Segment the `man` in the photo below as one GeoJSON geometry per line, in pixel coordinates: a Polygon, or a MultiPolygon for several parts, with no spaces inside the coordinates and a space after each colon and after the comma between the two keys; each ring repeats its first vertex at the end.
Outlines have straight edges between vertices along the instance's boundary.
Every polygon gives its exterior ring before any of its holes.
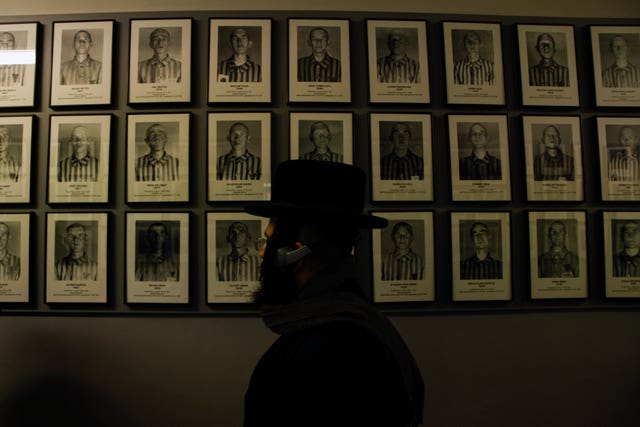
{"type": "Polygon", "coordinates": [[[149,147],[149,151],[146,155],[138,157],[135,164],[135,169],[136,181],[178,181],[179,173],[178,167],[179,163],[178,159],[169,154],[165,151],[165,147],[168,140],[168,136],[165,128],[161,125],[156,123],[149,126],[146,131],[145,141],[149,147]]]}
{"type": "Polygon", "coordinates": [[[230,145],[230,152],[217,158],[217,180],[259,180],[261,176],[261,158],[249,152],[247,145],[251,138],[248,126],[241,122],[237,122],[230,127],[226,138],[230,145]]]}
{"type": "Polygon", "coordinates": [[[326,52],[329,45],[329,34],[326,29],[317,27],[310,30],[308,44],[312,51],[311,55],[298,59],[298,82],[341,82],[341,61],[332,57],[326,52]]]}
{"type": "Polygon", "coordinates": [[[488,153],[487,149],[488,141],[488,133],[485,126],[479,123],[475,123],[470,126],[468,136],[472,146],[472,151],[470,155],[460,159],[459,170],[461,180],[499,180],[502,178],[501,173],[501,164],[500,159],[488,153]]]}
{"type": "Polygon", "coordinates": [[[562,141],[559,129],[553,125],[549,125],[543,129],[542,136],[542,142],[545,147],[545,152],[541,154],[536,155],[534,159],[534,181],[557,181],[564,180],[571,181],[575,180],[574,160],[572,156],[563,152],[560,148],[562,141]]]}
{"type": "Polygon", "coordinates": [[[406,52],[409,42],[407,35],[401,29],[392,29],[388,36],[388,41],[389,55],[377,59],[377,75],[379,83],[419,83],[419,63],[415,60],[407,56],[406,52]]]}
{"type": "Polygon", "coordinates": [[[86,252],[87,236],[85,226],[79,223],[72,223],[66,229],[65,242],[69,251],[67,255],[55,262],[55,270],[57,280],[65,280],[69,281],[80,280],[94,281],[97,280],[97,262],[90,260],[86,252]]]}
{"type": "Polygon", "coordinates": [[[502,262],[492,257],[490,251],[492,236],[486,223],[476,222],[471,227],[470,232],[470,236],[473,243],[474,255],[462,261],[460,268],[460,279],[466,280],[502,279],[502,262]]]}
{"type": "Polygon", "coordinates": [[[579,277],[579,257],[567,249],[565,244],[566,234],[566,227],[564,223],[560,221],[553,221],[548,230],[548,237],[551,244],[550,249],[539,257],[539,263],[538,270],[540,278],[567,277],[579,277]]]}
{"type": "Polygon", "coordinates": [[[14,183],[19,181],[21,168],[19,164],[9,152],[8,148],[11,140],[9,130],[6,126],[0,126],[0,183],[14,183]]]}
{"type": "Polygon", "coordinates": [[[568,68],[557,63],[553,58],[555,54],[555,40],[549,33],[544,33],[537,36],[536,49],[541,58],[539,63],[529,68],[529,84],[532,86],[540,86],[563,87],[569,86],[569,72],[568,68]]]}
{"type": "Polygon", "coordinates": [[[640,68],[632,64],[628,60],[629,48],[625,37],[621,35],[616,35],[611,39],[610,48],[615,59],[614,63],[602,72],[603,87],[608,88],[636,88],[640,87],[640,68]]]}
{"type": "Polygon", "coordinates": [[[58,163],[58,182],[96,182],[98,178],[98,171],[99,159],[89,153],[89,146],[91,142],[87,128],[83,126],[77,126],[72,129],[69,141],[72,149],[72,154],[58,163]]]}
{"type": "Polygon", "coordinates": [[[154,53],[152,57],[139,63],[138,83],[181,83],[181,62],[169,56],[169,48],[171,40],[170,34],[166,29],[160,28],[155,28],[150,35],[149,45],[154,53]]]}
{"type": "Polygon", "coordinates": [[[9,227],[4,223],[0,221],[0,280],[5,281],[12,281],[19,280],[21,272],[20,269],[20,258],[10,253],[8,249],[8,242],[11,236],[9,227]]]}
{"type": "Polygon", "coordinates": [[[272,201],[248,205],[245,209],[248,213],[272,218],[265,232],[267,243],[262,252],[261,285],[255,297],[266,325],[280,336],[256,365],[245,397],[244,426],[414,426],[421,422],[424,388],[420,372],[406,345],[391,323],[366,300],[356,277],[352,252],[360,229],[383,228],[387,223],[387,219],[363,214],[366,176],[359,168],[346,164],[300,160],[290,160],[280,163],[274,175],[272,201]]]}
{"type": "Polygon", "coordinates": [[[422,280],[424,269],[424,259],[412,251],[413,234],[413,228],[407,222],[401,221],[395,224],[392,230],[391,236],[394,244],[394,250],[384,256],[382,267],[382,280],[422,280]]]}
{"type": "Polygon", "coordinates": [[[485,59],[480,56],[480,49],[482,45],[481,40],[476,32],[471,31],[464,34],[463,40],[464,46],[467,53],[465,57],[454,64],[454,83],[458,85],[495,85],[495,80],[493,62],[485,59]]]}
{"type": "Polygon", "coordinates": [[[247,31],[242,28],[237,28],[232,31],[230,38],[230,42],[233,52],[232,56],[224,61],[220,62],[218,69],[218,81],[235,82],[261,82],[261,66],[249,57],[248,52],[251,48],[253,44],[247,31]]]}
{"type": "Polygon", "coordinates": [[[392,123],[389,139],[393,146],[393,151],[381,158],[381,180],[410,180],[415,179],[420,180],[424,179],[424,159],[412,152],[410,148],[411,135],[411,131],[408,123],[392,123]]]}
{"type": "MultiPolygon", "coordinates": [[[[26,64],[0,64],[0,87],[16,87],[24,85],[24,81],[26,69],[26,64]]],[[[0,51],[4,55],[11,54],[11,52],[2,52],[5,51],[15,50],[16,46],[15,37],[11,32],[2,32],[0,35],[0,51]]]]}
{"type": "Polygon", "coordinates": [[[629,126],[624,126],[620,129],[618,141],[620,145],[625,149],[619,152],[609,160],[609,179],[612,181],[640,181],[640,158],[637,152],[638,146],[638,137],[634,129],[629,126]]]}
{"type": "Polygon", "coordinates": [[[91,35],[88,31],[82,30],[75,33],[73,41],[73,46],[75,54],[73,59],[65,62],[61,65],[60,80],[60,85],[74,85],[101,84],[102,74],[102,63],[92,58],[89,53],[90,50],[93,45],[91,35]]]}
{"type": "Polygon", "coordinates": [[[309,139],[314,144],[314,149],[310,152],[304,153],[300,155],[300,159],[307,160],[313,160],[343,163],[343,155],[332,151],[329,146],[332,136],[328,125],[324,122],[318,121],[320,122],[315,122],[310,126],[309,139]]]}
{"type": "Polygon", "coordinates": [[[259,271],[260,261],[258,255],[250,252],[249,245],[251,238],[247,225],[241,222],[233,222],[228,229],[226,240],[232,249],[229,254],[218,257],[216,261],[216,268],[219,281],[257,281],[259,276],[259,271]]]}
{"type": "Polygon", "coordinates": [[[179,281],[179,265],[165,246],[168,238],[168,231],[166,225],[160,222],[149,224],[146,235],[146,252],[137,254],[136,258],[135,281],[179,281]]]}
{"type": "Polygon", "coordinates": [[[636,221],[626,221],[620,231],[620,239],[623,243],[624,247],[619,253],[614,256],[613,264],[614,270],[613,277],[640,277],[640,224],[636,221]]]}

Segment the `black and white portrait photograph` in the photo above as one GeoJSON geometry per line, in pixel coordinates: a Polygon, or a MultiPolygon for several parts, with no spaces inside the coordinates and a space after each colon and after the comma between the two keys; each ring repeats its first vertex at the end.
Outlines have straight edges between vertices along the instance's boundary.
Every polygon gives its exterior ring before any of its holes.
{"type": "Polygon", "coordinates": [[[522,105],[559,106],[580,106],[579,97],[575,48],[574,26],[550,25],[535,25],[517,24],[521,76],[522,98],[522,105]]]}
{"type": "Polygon", "coordinates": [[[554,298],[586,298],[588,294],[588,289],[586,218],[584,211],[550,212],[530,211],[529,217],[530,266],[531,280],[531,298],[535,299],[554,298]]]}
{"type": "Polygon", "coordinates": [[[453,301],[473,301],[512,300],[511,266],[510,225],[510,212],[451,212],[452,277],[453,289],[453,301]]]}
{"type": "Polygon", "coordinates": [[[452,104],[480,104],[501,105],[505,104],[505,100],[500,23],[462,22],[443,22],[443,30],[446,80],[447,84],[447,103],[452,104]]]}
{"type": "Polygon", "coordinates": [[[208,180],[207,201],[259,201],[270,200],[271,164],[271,113],[246,113],[208,113],[208,180]]]}
{"type": "Polygon", "coordinates": [[[208,103],[221,102],[271,102],[271,27],[272,21],[268,19],[210,19],[208,103]]]}
{"type": "Polygon", "coordinates": [[[258,288],[260,278],[261,252],[264,241],[263,236],[268,220],[250,215],[243,212],[207,212],[207,303],[252,303],[254,293],[258,288]]]}
{"type": "Polygon", "coordinates": [[[509,148],[507,121],[507,115],[495,115],[448,115],[451,168],[452,196],[453,201],[470,200],[511,200],[509,148]]]}
{"type": "Polygon", "coordinates": [[[30,236],[30,214],[26,213],[2,213],[0,219],[0,302],[29,302],[29,258],[30,236]]]}
{"type": "Polygon", "coordinates": [[[325,161],[353,164],[353,113],[290,112],[290,159],[297,159],[325,161]]]}
{"type": "Polygon", "coordinates": [[[289,102],[351,102],[349,19],[288,19],[289,48],[289,102]]]}
{"type": "Polygon", "coordinates": [[[604,242],[605,289],[607,298],[640,298],[640,212],[603,212],[604,242]]]}
{"type": "Polygon", "coordinates": [[[109,191],[109,167],[111,115],[91,115],[73,116],[51,115],[50,122],[49,160],[48,179],[48,203],[103,203],[108,201],[109,191]]]}
{"type": "Polygon", "coordinates": [[[597,126],[600,164],[602,199],[608,201],[637,201],[640,196],[640,117],[596,117],[597,126]]]}
{"type": "Polygon", "coordinates": [[[46,239],[47,243],[46,262],[46,303],[107,303],[107,261],[108,213],[85,212],[83,213],[47,213],[47,226],[46,239]]]}
{"type": "Polygon", "coordinates": [[[33,107],[35,103],[35,83],[37,60],[38,22],[20,23],[0,24],[0,108],[9,107],[33,107]]]}
{"type": "Polygon", "coordinates": [[[129,95],[129,103],[170,103],[189,102],[191,98],[191,43],[192,19],[131,19],[130,24],[129,95]]]}
{"type": "Polygon", "coordinates": [[[580,125],[580,116],[537,116],[523,115],[523,124],[527,186],[527,199],[531,201],[549,200],[564,201],[580,201],[584,199],[584,190],[582,160],[582,149],[580,125]]]}
{"type": "Polygon", "coordinates": [[[100,105],[111,104],[111,94],[114,20],[101,21],[54,22],[53,29],[53,54],[51,76],[51,106],[86,105],[100,105]]]}
{"type": "Polygon", "coordinates": [[[431,114],[383,114],[371,113],[370,118],[371,133],[372,191],[373,201],[426,200],[433,200],[432,142],[431,137],[431,114]]]}
{"type": "Polygon", "coordinates": [[[0,204],[9,203],[29,203],[31,193],[31,173],[33,116],[7,116],[0,118],[0,204]]]}
{"type": "Polygon", "coordinates": [[[389,223],[386,228],[372,230],[373,258],[374,302],[383,302],[435,301],[434,249],[433,226],[433,212],[376,212],[375,215],[388,219],[389,223]]]}
{"type": "Polygon", "coordinates": [[[627,107],[640,106],[640,26],[590,26],[594,73],[596,106],[627,107]]]}
{"type": "Polygon", "coordinates": [[[180,202],[189,200],[189,129],[190,113],[163,113],[159,114],[127,114],[127,202],[180,202]]]}
{"type": "Polygon", "coordinates": [[[373,103],[379,102],[408,103],[430,103],[427,45],[427,21],[417,21],[401,20],[397,21],[385,20],[367,20],[368,65],[369,73],[369,100],[373,103]]]}
{"type": "Polygon", "coordinates": [[[126,212],[126,303],[188,303],[189,299],[189,213],[181,212],[152,212],[140,213],[126,212]]]}

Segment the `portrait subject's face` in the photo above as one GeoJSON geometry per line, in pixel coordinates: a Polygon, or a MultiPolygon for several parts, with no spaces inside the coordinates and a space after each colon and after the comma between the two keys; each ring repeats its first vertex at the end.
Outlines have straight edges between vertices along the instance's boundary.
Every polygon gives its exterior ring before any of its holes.
{"type": "Polygon", "coordinates": [[[612,40],[611,45],[612,50],[614,57],[618,60],[627,58],[628,50],[628,46],[626,41],[622,36],[617,36],[612,40]]]}
{"type": "Polygon", "coordinates": [[[150,37],[150,46],[156,55],[163,56],[168,53],[168,49],[170,42],[170,37],[169,33],[165,30],[155,30],[150,37]]]}
{"type": "Polygon", "coordinates": [[[408,42],[406,36],[398,31],[392,31],[389,35],[388,39],[389,47],[390,51],[393,56],[402,56],[406,53],[408,42]]]}
{"type": "Polygon", "coordinates": [[[398,227],[397,231],[393,236],[393,240],[396,248],[402,250],[406,250],[410,249],[412,241],[412,233],[408,228],[404,227],[398,227]]]}
{"type": "Polygon", "coordinates": [[[246,54],[251,47],[252,43],[246,30],[242,29],[236,29],[232,32],[231,39],[231,43],[234,53],[239,54],[246,54]]]}
{"type": "Polygon", "coordinates": [[[15,40],[14,36],[10,33],[4,33],[0,34],[0,50],[14,50],[15,48],[15,40]]]}
{"type": "Polygon", "coordinates": [[[309,44],[312,50],[315,55],[324,55],[327,49],[328,45],[328,37],[324,30],[316,29],[311,32],[309,38],[309,44]]]}
{"type": "Polygon", "coordinates": [[[4,252],[7,248],[9,237],[10,236],[9,229],[7,225],[1,222],[0,227],[0,249],[4,252]]]}
{"type": "Polygon", "coordinates": [[[557,149],[561,143],[561,139],[559,134],[556,128],[551,126],[546,128],[543,132],[543,143],[547,149],[557,149]]]}
{"type": "Polygon", "coordinates": [[[488,249],[489,245],[490,237],[489,232],[486,226],[482,225],[477,225],[473,227],[471,234],[472,234],[473,245],[475,249],[488,249]]]}
{"type": "Polygon", "coordinates": [[[86,238],[86,233],[84,227],[72,227],[67,230],[66,237],[66,241],[72,256],[77,257],[82,256],[85,250],[86,238]]]}
{"type": "Polygon", "coordinates": [[[167,237],[167,233],[165,227],[161,225],[153,225],[149,228],[148,233],[149,243],[152,250],[162,250],[167,237]]]}
{"type": "Polygon", "coordinates": [[[482,126],[478,124],[475,124],[471,126],[469,133],[470,141],[474,149],[486,148],[487,144],[487,133],[486,129],[482,126]]]}
{"type": "Polygon", "coordinates": [[[76,33],[74,37],[74,49],[77,54],[88,54],[90,49],[92,45],[91,37],[89,33],[85,31],[81,31],[76,33]]]}
{"type": "Polygon", "coordinates": [[[87,129],[83,127],[77,127],[72,130],[70,141],[73,151],[77,157],[81,158],[85,156],[88,152],[89,144],[89,138],[87,129]]]}
{"type": "Polygon", "coordinates": [[[628,223],[624,225],[622,233],[624,246],[627,249],[636,249],[640,247],[640,227],[635,223],[628,223]]]}
{"type": "Polygon", "coordinates": [[[10,141],[10,136],[7,128],[0,128],[0,153],[6,154],[5,153],[7,152],[10,141]]]}
{"type": "Polygon", "coordinates": [[[638,139],[633,129],[629,127],[625,127],[620,131],[620,135],[619,140],[621,145],[625,147],[632,147],[636,144],[638,139]]]}
{"type": "Polygon", "coordinates": [[[145,140],[149,147],[150,147],[151,151],[158,152],[164,151],[168,138],[165,130],[162,127],[156,126],[148,130],[146,136],[145,140]]]}
{"type": "Polygon", "coordinates": [[[540,39],[536,47],[538,52],[543,59],[552,59],[554,55],[555,51],[555,47],[554,42],[549,36],[543,35],[540,39]]]}
{"type": "Polygon", "coordinates": [[[247,144],[250,138],[248,133],[248,129],[243,126],[239,125],[234,125],[230,130],[227,138],[234,152],[239,153],[244,153],[247,149],[247,144]]]}
{"type": "Polygon", "coordinates": [[[566,234],[565,227],[560,224],[552,224],[549,230],[549,238],[553,246],[559,247],[564,246],[566,234]]]}
{"type": "Polygon", "coordinates": [[[410,130],[408,126],[404,124],[398,124],[392,127],[391,140],[396,152],[396,154],[402,157],[406,154],[408,150],[411,137],[410,130]]]}
{"type": "Polygon", "coordinates": [[[469,57],[474,58],[479,57],[479,51],[481,46],[481,42],[477,34],[473,33],[467,33],[464,37],[464,45],[466,50],[469,57]]]}
{"type": "Polygon", "coordinates": [[[233,249],[242,248],[247,248],[249,241],[249,235],[248,230],[245,224],[241,223],[234,223],[229,229],[227,237],[227,240],[233,249]]]}

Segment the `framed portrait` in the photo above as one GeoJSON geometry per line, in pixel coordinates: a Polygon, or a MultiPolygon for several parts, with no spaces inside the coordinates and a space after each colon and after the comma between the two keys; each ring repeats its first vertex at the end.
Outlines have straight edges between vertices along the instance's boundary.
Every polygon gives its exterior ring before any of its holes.
{"type": "Polygon", "coordinates": [[[150,212],[140,213],[126,212],[126,303],[189,303],[189,212],[150,212]]]}
{"type": "Polygon", "coordinates": [[[29,258],[30,236],[30,214],[26,213],[14,214],[5,214],[0,214],[0,258],[2,261],[0,271],[0,303],[29,302],[29,258]]]}
{"type": "Polygon", "coordinates": [[[29,203],[31,192],[31,170],[33,131],[33,116],[6,116],[0,118],[0,204],[9,203],[29,203]]]}
{"type": "Polygon", "coordinates": [[[501,39],[501,28],[499,23],[463,22],[444,22],[443,31],[446,81],[447,87],[447,104],[476,104],[505,105],[505,98],[501,39]]]}
{"type": "Polygon", "coordinates": [[[271,102],[271,38],[272,19],[210,19],[208,103],[221,102],[271,102]]]}
{"type": "Polygon", "coordinates": [[[531,201],[551,200],[560,201],[581,201],[584,197],[584,190],[582,160],[582,150],[580,124],[580,116],[535,116],[523,115],[523,125],[526,167],[527,191],[527,198],[531,201]]]}
{"type": "Polygon", "coordinates": [[[597,106],[628,107],[640,106],[640,26],[590,26],[591,40],[594,71],[595,97],[597,106]]]}
{"type": "Polygon", "coordinates": [[[603,212],[604,242],[605,292],[607,298],[640,298],[640,212],[603,212]]]}
{"type": "Polygon", "coordinates": [[[35,85],[37,58],[38,22],[28,22],[26,23],[14,23],[0,24],[0,108],[29,107],[35,107],[35,85]]]}
{"type": "Polygon", "coordinates": [[[530,266],[531,282],[531,299],[588,298],[588,278],[586,220],[585,211],[551,212],[530,211],[529,217],[530,266]]]}
{"type": "Polygon", "coordinates": [[[375,212],[372,214],[387,218],[390,224],[385,229],[372,229],[373,261],[373,290],[374,302],[390,302],[435,301],[434,240],[433,212],[375,212]]]}
{"type": "Polygon", "coordinates": [[[112,65],[114,29],[114,20],[99,21],[53,22],[53,51],[51,77],[51,95],[50,102],[51,106],[87,105],[111,105],[112,65]]]}
{"type": "Polygon", "coordinates": [[[46,261],[46,303],[107,303],[107,272],[110,268],[107,256],[108,212],[84,212],[82,213],[47,213],[47,223],[46,240],[47,244],[46,261]]]}
{"type": "Polygon", "coordinates": [[[496,200],[507,200],[511,199],[509,148],[507,121],[507,115],[448,115],[451,168],[452,200],[458,201],[481,200],[485,201],[496,200]]]}
{"type": "Polygon", "coordinates": [[[267,218],[261,218],[241,212],[207,212],[207,303],[249,303],[253,301],[253,297],[259,286],[261,261],[260,252],[264,243],[262,236],[269,221],[267,218]]]}
{"type": "Polygon", "coordinates": [[[161,113],[159,114],[127,114],[127,202],[189,202],[189,157],[190,113],[161,113]]]}
{"type": "Polygon", "coordinates": [[[380,201],[433,200],[432,142],[431,137],[431,114],[383,114],[371,113],[370,117],[372,177],[372,200],[380,201]]]}
{"type": "Polygon", "coordinates": [[[391,20],[366,20],[367,30],[368,59],[369,73],[369,102],[374,103],[430,103],[427,45],[427,21],[391,20]]]}
{"type": "Polygon", "coordinates": [[[316,112],[290,112],[290,159],[297,159],[331,161],[339,163],[353,164],[353,113],[346,113],[336,112],[332,113],[316,112]]]}
{"type": "Polygon", "coordinates": [[[351,22],[347,19],[288,19],[289,50],[289,102],[351,102],[350,53],[349,27],[351,22]]]}
{"type": "Polygon", "coordinates": [[[510,212],[451,212],[452,269],[452,301],[487,301],[512,300],[511,258],[510,235],[510,212]]]}
{"type": "Polygon", "coordinates": [[[520,61],[522,96],[522,104],[526,106],[580,106],[574,35],[574,27],[570,25],[537,25],[517,24],[518,42],[520,61]]]}
{"type": "Polygon", "coordinates": [[[130,19],[129,103],[185,103],[191,101],[191,61],[192,19],[130,19]]]}
{"type": "Polygon", "coordinates": [[[637,201],[640,196],[640,117],[596,117],[597,125],[601,178],[601,185],[602,199],[606,201],[637,201]]]}
{"type": "Polygon", "coordinates": [[[50,121],[49,159],[48,172],[48,203],[108,203],[111,115],[91,115],[71,116],[51,115],[50,121]]]}
{"type": "Polygon", "coordinates": [[[208,113],[208,201],[234,201],[238,200],[253,201],[259,201],[270,200],[271,166],[271,112],[263,113],[208,113]]]}

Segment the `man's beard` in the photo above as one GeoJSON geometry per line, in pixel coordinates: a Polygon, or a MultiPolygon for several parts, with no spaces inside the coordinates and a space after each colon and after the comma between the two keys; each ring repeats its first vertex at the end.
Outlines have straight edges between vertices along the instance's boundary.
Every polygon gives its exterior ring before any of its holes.
{"type": "Polygon", "coordinates": [[[276,256],[277,250],[280,246],[271,241],[266,247],[261,267],[261,285],[254,294],[254,302],[257,306],[284,305],[295,301],[297,296],[297,284],[290,269],[283,271],[276,266],[276,256]]]}

